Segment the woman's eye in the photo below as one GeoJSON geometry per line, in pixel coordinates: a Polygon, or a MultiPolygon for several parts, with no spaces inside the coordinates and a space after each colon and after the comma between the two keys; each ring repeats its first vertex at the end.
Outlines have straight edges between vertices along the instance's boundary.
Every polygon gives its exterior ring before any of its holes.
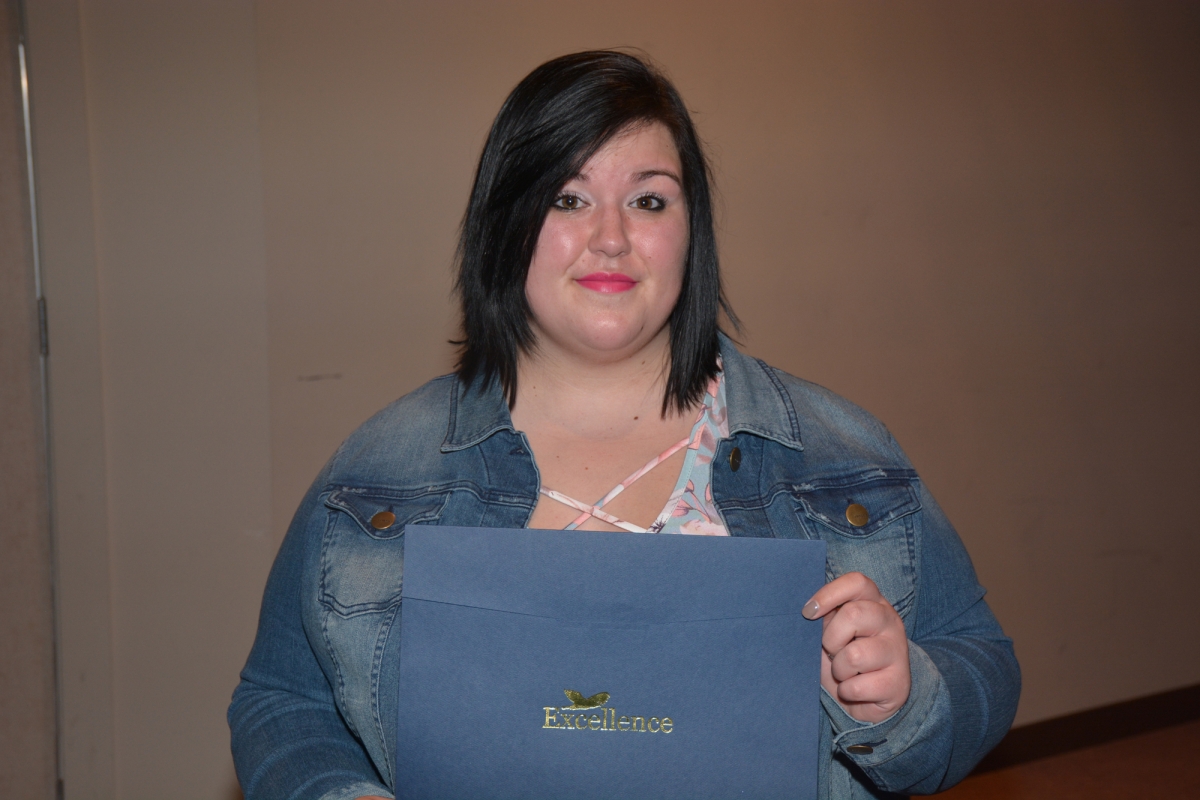
{"type": "Polygon", "coordinates": [[[634,202],[635,209],[646,210],[656,211],[665,208],[665,203],[663,199],[655,195],[645,195],[637,198],[634,202]]]}
{"type": "Polygon", "coordinates": [[[581,200],[577,195],[563,194],[558,197],[554,202],[555,207],[566,210],[573,210],[578,209],[581,205],[581,200]]]}

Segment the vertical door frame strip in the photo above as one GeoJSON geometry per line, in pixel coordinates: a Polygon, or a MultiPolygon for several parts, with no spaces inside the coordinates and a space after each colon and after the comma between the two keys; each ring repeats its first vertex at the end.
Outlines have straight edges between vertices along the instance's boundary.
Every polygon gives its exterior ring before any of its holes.
{"type": "Polygon", "coordinates": [[[27,185],[35,294],[39,329],[39,370],[41,398],[43,448],[46,480],[47,526],[49,536],[51,599],[53,625],[52,646],[54,698],[55,754],[55,792],[58,800],[63,799],[62,761],[63,734],[60,650],[60,627],[59,596],[57,581],[57,543],[55,534],[54,489],[49,404],[48,358],[49,354],[48,319],[43,284],[41,263],[29,85],[26,52],[26,17],[24,0],[18,1],[18,52],[23,120],[27,185]]]}

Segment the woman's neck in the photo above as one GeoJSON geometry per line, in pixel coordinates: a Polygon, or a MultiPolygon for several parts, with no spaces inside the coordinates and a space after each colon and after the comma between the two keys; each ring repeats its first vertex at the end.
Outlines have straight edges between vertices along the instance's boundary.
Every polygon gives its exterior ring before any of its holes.
{"type": "MultiPolygon", "coordinates": [[[[539,346],[535,353],[522,356],[518,364],[518,397],[512,412],[514,425],[520,430],[548,426],[571,430],[578,435],[596,439],[622,438],[652,422],[661,420],[663,399],[669,366],[669,333],[665,330],[632,356],[610,361],[590,358],[546,345],[539,346]]],[[[671,410],[667,418],[677,415],[671,410]]]]}

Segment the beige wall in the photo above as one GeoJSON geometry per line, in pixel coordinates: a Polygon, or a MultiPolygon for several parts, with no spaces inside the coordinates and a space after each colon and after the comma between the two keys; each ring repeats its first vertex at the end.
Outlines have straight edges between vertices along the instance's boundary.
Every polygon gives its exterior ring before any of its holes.
{"type": "Polygon", "coordinates": [[[722,201],[721,247],[731,296],[745,322],[747,350],[853,398],[888,422],[960,529],[1025,668],[1023,723],[1200,681],[1200,638],[1187,587],[1199,550],[1189,502],[1200,471],[1190,454],[1200,443],[1198,282],[1200,194],[1197,13],[1189,3],[701,3],[411,2],[32,0],[29,14],[45,259],[51,308],[53,425],[59,502],[58,541],[75,593],[63,599],[67,797],[178,795],[222,799],[234,792],[222,712],[251,639],[260,586],[295,502],[335,444],[376,408],[448,367],[454,324],[449,271],[454,235],[486,128],[509,87],[545,58],[588,46],[643,47],[675,77],[714,156],[722,201]]]}
{"type": "Polygon", "coordinates": [[[223,711],[252,634],[263,575],[271,557],[267,356],[253,10],[247,3],[30,3],[30,31],[39,178],[45,169],[48,185],[41,196],[52,344],[51,387],[56,467],[75,472],[59,476],[57,535],[63,558],[64,780],[67,797],[226,797],[235,792],[223,711]],[[67,176],[59,152],[74,160],[67,176]]]}

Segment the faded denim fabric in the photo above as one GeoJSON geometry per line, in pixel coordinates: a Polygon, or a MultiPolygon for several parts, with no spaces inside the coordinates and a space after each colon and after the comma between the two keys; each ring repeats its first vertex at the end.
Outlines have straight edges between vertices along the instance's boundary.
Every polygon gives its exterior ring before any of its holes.
{"type": "MultiPolygon", "coordinates": [[[[525,527],[538,498],[539,475],[525,437],[514,429],[500,390],[466,391],[452,375],[431,382],[385,408],[348,438],[319,475],[298,510],[268,579],[256,639],[229,711],[235,765],[247,800],[271,798],[345,800],[367,794],[390,796],[396,762],[396,718],[404,525],[417,522],[460,526],[525,527]],[[370,524],[375,513],[394,512],[397,521],[382,531],[370,524]]],[[[742,355],[722,337],[731,438],[720,441],[711,476],[714,499],[732,535],[824,539],[828,545],[828,578],[859,570],[873,579],[904,620],[910,641],[911,695],[892,718],[871,726],[854,720],[822,691],[821,798],[840,800],[932,793],[958,782],[1005,734],[1015,714],[1021,679],[1012,646],[990,611],[962,543],[885,427],[870,415],[828,391],[742,355]],[[850,501],[872,510],[865,527],[851,526],[844,515],[850,501]],[[729,454],[740,448],[740,469],[730,469],[729,454]],[[870,745],[869,754],[850,754],[851,745],[870,745]]]]}

